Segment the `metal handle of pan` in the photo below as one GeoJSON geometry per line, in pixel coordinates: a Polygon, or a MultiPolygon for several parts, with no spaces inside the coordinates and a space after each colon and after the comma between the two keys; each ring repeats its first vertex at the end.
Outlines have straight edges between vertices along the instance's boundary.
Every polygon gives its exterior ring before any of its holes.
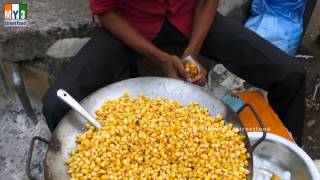
{"type": "Polygon", "coordinates": [[[267,133],[266,129],[260,117],[254,108],[249,104],[244,104],[237,112],[239,115],[245,108],[249,108],[253,113],[261,128],[263,133],[262,137],[259,139],[251,146],[252,152],[254,151],[256,147],[266,139],[267,133]]]}
{"type": "Polygon", "coordinates": [[[26,165],[26,173],[29,179],[32,180],[36,180],[36,178],[31,175],[31,165],[32,157],[35,141],[37,140],[44,143],[48,145],[49,143],[49,141],[44,138],[37,136],[36,136],[32,138],[28,152],[28,155],[26,165]]]}

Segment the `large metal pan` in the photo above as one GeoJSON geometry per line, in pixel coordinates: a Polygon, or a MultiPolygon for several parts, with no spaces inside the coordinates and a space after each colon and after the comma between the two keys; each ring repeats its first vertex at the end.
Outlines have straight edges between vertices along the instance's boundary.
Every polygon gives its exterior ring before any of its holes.
{"type": "MultiPolygon", "coordinates": [[[[226,122],[230,123],[239,128],[243,128],[237,113],[232,111],[228,106],[223,103],[209,92],[200,87],[183,81],[165,78],[155,77],[144,77],[142,78],[138,78],[126,80],[109,85],[95,92],[84,99],[80,103],[89,113],[94,115],[96,110],[101,107],[104,102],[107,98],[111,99],[121,97],[125,92],[129,92],[133,96],[137,96],[141,93],[152,98],[161,97],[172,99],[187,105],[191,102],[197,102],[202,106],[207,108],[212,115],[221,114],[226,122]]],[[[69,177],[65,163],[70,155],[71,150],[76,147],[75,141],[77,136],[85,132],[85,124],[88,122],[72,110],[63,117],[63,118],[53,133],[49,144],[44,164],[45,178],[47,180],[61,180],[68,179],[69,177]]],[[[247,137],[245,144],[247,149],[251,153],[257,145],[265,139],[266,133],[265,131],[262,137],[252,146],[251,146],[246,132],[240,131],[241,134],[247,137]]],[[[30,175],[30,164],[33,146],[35,140],[39,140],[44,142],[42,138],[36,137],[32,140],[27,165],[27,175],[32,179],[30,175]]],[[[249,170],[250,172],[247,179],[252,179],[253,175],[253,163],[251,158],[249,161],[249,170]]],[[[247,105],[239,109],[241,110],[247,107],[254,111],[251,106],[247,105]]],[[[258,116],[257,119],[264,130],[264,127],[258,116]]]]}

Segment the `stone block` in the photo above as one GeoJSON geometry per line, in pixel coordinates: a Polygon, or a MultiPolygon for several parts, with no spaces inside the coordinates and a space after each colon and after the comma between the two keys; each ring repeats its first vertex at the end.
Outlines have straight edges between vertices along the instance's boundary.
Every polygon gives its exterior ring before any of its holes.
{"type": "MultiPolygon", "coordinates": [[[[51,1],[45,0],[25,0],[24,3],[27,3],[28,9],[28,27],[11,27],[5,28],[0,25],[0,43],[3,45],[0,51],[4,52],[0,58],[6,61],[19,61],[32,60],[36,58],[43,58],[46,51],[52,43],[58,39],[72,37],[82,37],[91,35],[91,15],[88,9],[88,0],[55,0],[51,1]]],[[[0,16],[0,21],[3,22],[3,16],[0,16]]]]}
{"type": "Polygon", "coordinates": [[[56,58],[69,58],[75,56],[79,50],[83,47],[85,43],[89,41],[90,38],[86,37],[87,38],[71,38],[61,39],[57,41],[51,46],[49,48],[46,52],[46,55],[56,58]]]}
{"type": "Polygon", "coordinates": [[[46,64],[48,71],[48,81],[50,85],[53,84],[59,75],[67,65],[71,62],[71,58],[58,58],[60,59],[54,58],[48,56],[44,59],[46,59],[44,63],[46,64]]]}

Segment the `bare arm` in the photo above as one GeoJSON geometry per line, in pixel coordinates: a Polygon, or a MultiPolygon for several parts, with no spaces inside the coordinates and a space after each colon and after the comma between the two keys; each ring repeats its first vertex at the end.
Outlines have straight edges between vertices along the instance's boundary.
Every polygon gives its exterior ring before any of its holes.
{"type": "Polygon", "coordinates": [[[217,0],[199,0],[196,7],[194,14],[193,23],[192,34],[188,45],[186,49],[185,55],[189,54],[195,57],[197,57],[204,41],[214,20],[214,19],[217,9],[219,1],[217,0]]]}
{"type": "Polygon", "coordinates": [[[187,76],[185,72],[182,64],[179,57],[168,54],[155,46],[150,42],[127,21],[125,17],[124,17],[118,12],[113,11],[99,15],[99,19],[103,26],[106,27],[109,31],[126,44],[137,52],[151,60],[155,60],[161,64],[167,76],[172,78],[181,79],[187,79],[187,76]]]}
{"type": "MultiPolygon", "coordinates": [[[[190,55],[196,59],[198,55],[205,39],[214,20],[215,15],[218,7],[219,0],[198,0],[197,6],[196,6],[194,14],[193,23],[192,33],[187,47],[184,52],[182,56],[182,58],[187,57],[185,56],[190,55]]],[[[200,65],[200,73],[196,78],[192,80],[193,82],[194,83],[202,86],[204,85],[206,81],[206,77],[207,73],[205,69],[200,65]]]]}
{"type": "Polygon", "coordinates": [[[120,13],[114,12],[111,12],[99,15],[99,19],[103,26],[107,28],[109,31],[126,44],[144,56],[150,59],[154,59],[164,61],[167,55],[167,54],[156,47],[151,43],[136,30],[120,13]]]}

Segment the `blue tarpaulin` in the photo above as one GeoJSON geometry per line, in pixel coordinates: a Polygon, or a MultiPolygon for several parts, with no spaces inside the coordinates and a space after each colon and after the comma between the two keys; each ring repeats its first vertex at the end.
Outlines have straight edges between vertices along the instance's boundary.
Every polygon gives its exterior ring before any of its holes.
{"type": "Polygon", "coordinates": [[[307,0],[253,0],[251,8],[251,12],[252,14],[245,24],[246,28],[247,27],[261,36],[290,55],[294,55],[298,48],[301,38],[303,31],[303,16],[305,7],[307,0]]]}

